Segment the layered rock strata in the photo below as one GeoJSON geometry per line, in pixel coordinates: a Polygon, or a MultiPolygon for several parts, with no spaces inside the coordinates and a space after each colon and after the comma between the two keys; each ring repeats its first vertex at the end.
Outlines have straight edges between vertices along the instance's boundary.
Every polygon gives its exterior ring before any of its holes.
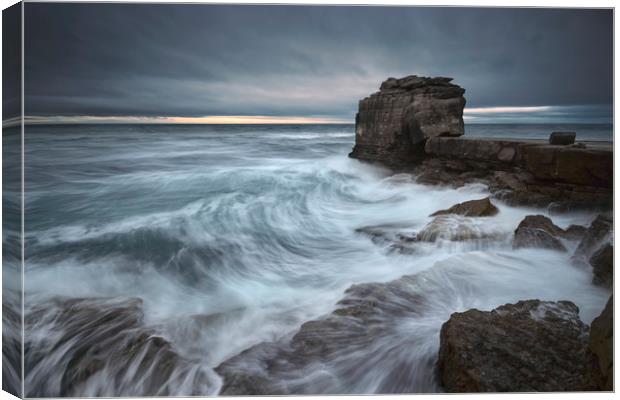
{"type": "Polygon", "coordinates": [[[356,138],[355,147],[349,156],[370,161],[380,161],[386,164],[396,165],[410,162],[424,158],[424,145],[427,138],[442,136],[459,136],[464,134],[463,111],[465,104],[464,89],[457,85],[451,83],[452,79],[443,77],[431,78],[412,75],[400,79],[390,78],[382,83],[379,91],[359,102],[359,111],[356,116],[356,138]]]}
{"type": "Polygon", "coordinates": [[[548,145],[544,140],[499,140],[462,137],[464,138],[431,138],[426,143],[425,150],[427,158],[413,169],[421,183],[461,185],[472,182],[486,183],[495,197],[516,205],[524,205],[540,207],[549,207],[551,211],[559,212],[582,208],[606,209],[611,207],[613,188],[613,147],[608,142],[587,142],[571,146],[548,145]]]}

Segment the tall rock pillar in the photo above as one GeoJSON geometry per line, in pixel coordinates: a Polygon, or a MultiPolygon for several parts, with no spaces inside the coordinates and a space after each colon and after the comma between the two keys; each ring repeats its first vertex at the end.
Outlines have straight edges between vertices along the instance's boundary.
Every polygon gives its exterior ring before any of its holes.
{"type": "Polygon", "coordinates": [[[424,155],[424,145],[427,138],[439,136],[460,136],[464,134],[463,111],[465,104],[464,89],[457,85],[451,83],[452,78],[437,77],[433,78],[412,75],[399,79],[389,78],[381,84],[380,90],[359,102],[359,110],[356,116],[356,138],[351,157],[369,161],[377,161],[390,165],[413,163],[420,160],[424,155]]]}

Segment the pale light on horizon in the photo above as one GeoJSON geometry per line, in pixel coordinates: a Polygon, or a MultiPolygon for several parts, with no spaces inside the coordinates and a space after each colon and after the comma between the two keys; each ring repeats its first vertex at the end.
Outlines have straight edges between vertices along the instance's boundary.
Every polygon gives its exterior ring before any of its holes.
{"type": "Polygon", "coordinates": [[[521,107],[515,106],[503,106],[498,107],[487,107],[465,108],[464,114],[482,114],[505,113],[522,113],[541,112],[548,111],[552,110],[553,106],[525,106],[521,107]]]}
{"type": "MultiPolygon", "coordinates": [[[[192,117],[175,117],[161,116],[153,117],[131,116],[28,116],[24,117],[24,124],[86,124],[91,123],[114,124],[349,124],[353,122],[343,118],[322,117],[280,116],[247,116],[239,115],[237,116],[214,116],[192,117]]],[[[18,118],[3,121],[3,126],[19,125],[22,119],[18,118]]]]}

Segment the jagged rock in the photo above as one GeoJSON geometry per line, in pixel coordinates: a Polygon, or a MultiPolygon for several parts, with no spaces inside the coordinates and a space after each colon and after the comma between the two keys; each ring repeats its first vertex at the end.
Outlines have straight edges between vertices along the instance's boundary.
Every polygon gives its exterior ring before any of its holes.
{"type": "Polygon", "coordinates": [[[142,301],[138,299],[123,299],[91,298],[75,299],[53,298],[46,302],[44,306],[36,307],[27,315],[26,323],[29,334],[25,346],[25,363],[28,371],[39,371],[38,380],[27,386],[27,395],[34,397],[115,396],[141,396],[204,395],[213,394],[215,383],[209,372],[198,363],[183,358],[172,348],[171,344],[143,325],[142,301]],[[60,370],[62,379],[55,379],[60,370]],[[45,365],[51,361],[53,365],[45,365]]]}
{"type": "Polygon", "coordinates": [[[610,297],[603,311],[598,317],[594,319],[591,325],[588,347],[589,363],[586,375],[586,379],[593,382],[598,390],[613,391],[613,296],[610,297]]]}
{"type": "Polygon", "coordinates": [[[435,216],[449,214],[456,214],[471,217],[483,217],[496,215],[499,211],[496,206],[492,204],[489,197],[483,199],[467,201],[453,206],[446,210],[440,210],[430,215],[435,216]]]}
{"type": "Polygon", "coordinates": [[[520,248],[532,247],[543,248],[562,251],[567,251],[566,246],[558,239],[565,234],[564,230],[553,224],[552,220],[542,215],[534,215],[532,216],[526,216],[521,222],[515,231],[513,242],[513,248],[517,249],[520,248]]]}
{"type": "Polygon", "coordinates": [[[356,139],[355,146],[350,156],[356,158],[373,161],[379,161],[389,164],[407,163],[424,157],[424,144],[426,139],[437,136],[459,136],[464,133],[463,112],[465,104],[464,89],[451,83],[451,78],[437,78],[419,77],[414,75],[399,79],[390,78],[381,84],[380,91],[360,101],[359,110],[356,116],[356,139]]]}
{"type": "Polygon", "coordinates": [[[593,283],[599,285],[609,288],[611,288],[613,284],[613,245],[609,243],[606,243],[599,248],[592,256],[589,261],[593,269],[593,283]]]}
{"type": "Polygon", "coordinates": [[[577,248],[572,258],[572,259],[576,264],[587,265],[590,258],[608,239],[611,234],[613,227],[613,222],[610,216],[598,215],[587,230],[577,248]]]}
{"type": "Polygon", "coordinates": [[[594,389],[584,378],[586,370],[586,350],[588,343],[588,327],[579,320],[577,305],[567,301],[551,302],[536,300],[529,300],[501,306],[489,313],[474,309],[461,313],[454,313],[441,329],[439,354],[437,366],[440,378],[446,392],[525,392],[576,391],[594,389]]]}

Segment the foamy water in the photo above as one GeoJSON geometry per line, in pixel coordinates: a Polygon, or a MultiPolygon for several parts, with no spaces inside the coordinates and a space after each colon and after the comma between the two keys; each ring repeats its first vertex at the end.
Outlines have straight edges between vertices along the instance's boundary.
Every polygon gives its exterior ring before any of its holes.
{"type": "MultiPolygon", "coordinates": [[[[609,292],[591,284],[591,271],[571,265],[569,258],[576,243],[567,242],[568,253],[534,249],[511,250],[512,232],[525,215],[547,213],[543,210],[516,208],[497,202],[500,212],[496,217],[458,220],[490,238],[482,242],[454,242],[445,240],[417,245],[412,254],[400,254],[356,231],[363,226],[397,226],[404,232],[417,232],[432,220],[429,214],[460,202],[488,196],[485,186],[471,185],[458,190],[420,185],[408,174],[391,175],[385,170],[347,158],[355,137],[350,126],[247,127],[153,126],[76,126],[72,127],[29,127],[26,132],[26,314],[43,308],[53,296],[76,298],[94,297],[137,298],[143,300],[144,324],[172,344],[174,350],[193,364],[179,367],[176,387],[182,396],[190,379],[204,372],[203,394],[217,394],[222,380],[211,370],[230,357],[260,342],[281,342],[305,322],[327,316],[352,284],[389,281],[417,273],[420,284],[412,288],[433,305],[420,316],[389,321],[396,328],[374,341],[365,354],[351,353],[344,359],[332,359],[335,377],[326,384],[318,369],[304,379],[304,393],[352,393],[441,391],[433,376],[441,324],[454,312],[474,308],[485,310],[523,299],[570,300],[579,306],[582,320],[588,323],[602,311],[609,292]],[[390,369],[397,361],[409,367],[409,387],[388,386],[390,369]],[[199,318],[217,315],[216,322],[201,326],[199,318]],[[360,379],[345,379],[355,365],[360,379]]],[[[63,356],[79,343],[54,343],[62,334],[44,317],[25,334],[49,353],[26,364],[26,389],[38,395],[55,395],[63,376],[63,356]]],[[[89,379],[80,390],[81,395],[133,394],[130,373],[122,385],[110,386],[110,377],[126,366],[111,367],[89,379]]],[[[588,224],[595,216],[586,212],[551,216],[557,225],[588,224]]]]}

